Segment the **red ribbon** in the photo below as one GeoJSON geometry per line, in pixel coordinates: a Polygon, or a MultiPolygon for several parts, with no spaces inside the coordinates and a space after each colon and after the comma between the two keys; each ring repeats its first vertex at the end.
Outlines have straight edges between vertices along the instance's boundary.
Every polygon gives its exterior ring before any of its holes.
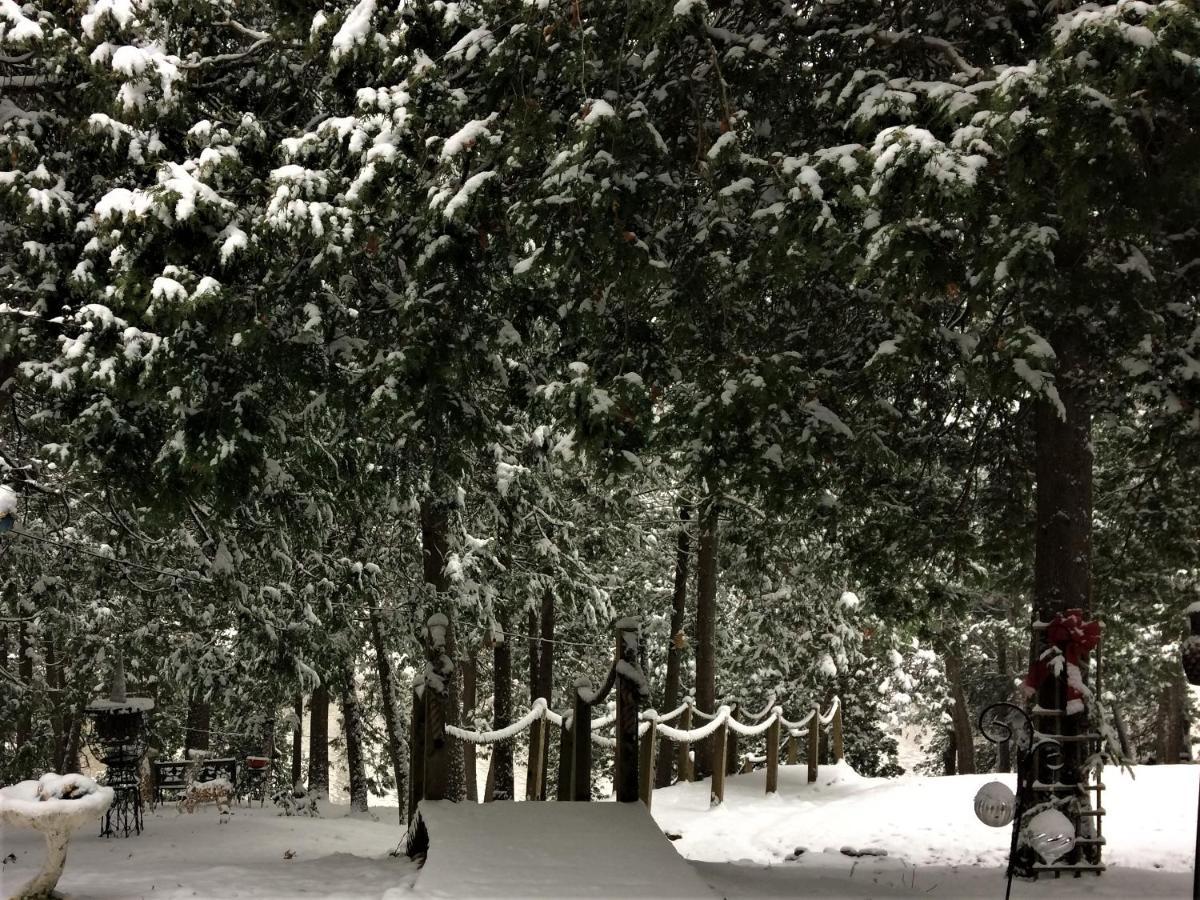
{"type": "MultiPolygon", "coordinates": [[[[1060,651],[1068,666],[1078,667],[1082,656],[1097,646],[1100,639],[1100,628],[1098,623],[1084,621],[1081,609],[1068,609],[1065,613],[1058,613],[1046,629],[1046,642],[1060,651]]],[[[1046,659],[1047,654],[1043,653],[1032,665],[1025,679],[1024,688],[1029,695],[1035,693],[1042,682],[1053,674],[1052,659],[1046,659]]],[[[1083,702],[1083,695],[1076,686],[1071,683],[1073,679],[1068,678],[1066,693],[1068,707],[1075,705],[1072,701],[1083,702]]]]}

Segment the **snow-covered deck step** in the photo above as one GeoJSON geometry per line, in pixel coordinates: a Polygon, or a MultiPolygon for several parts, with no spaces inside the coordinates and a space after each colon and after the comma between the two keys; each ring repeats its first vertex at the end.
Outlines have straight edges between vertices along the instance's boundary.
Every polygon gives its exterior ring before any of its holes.
{"type": "Polygon", "coordinates": [[[716,896],[696,871],[674,848],[641,803],[589,802],[515,802],[479,804],[422,801],[417,812],[429,838],[426,860],[413,889],[420,898],[648,898],[711,898],[716,896]]]}

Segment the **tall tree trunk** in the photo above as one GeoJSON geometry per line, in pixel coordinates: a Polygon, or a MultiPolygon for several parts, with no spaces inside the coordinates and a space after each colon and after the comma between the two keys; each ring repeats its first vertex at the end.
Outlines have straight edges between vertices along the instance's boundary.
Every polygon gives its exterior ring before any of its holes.
{"type": "MultiPolygon", "coordinates": [[[[462,662],[462,701],[464,713],[463,727],[474,728],[474,722],[464,717],[472,716],[477,702],[477,674],[475,652],[471,651],[462,662]]],[[[463,747],[465,788],[466,799],[470,802],[478,802],[478,781],[476,767],[476,745],[472,742],[466,742],[463,747]]]]}
{"type": "Polygon", "coordinates": [[[295,720],[293,728],[291,765],[291,785],[294,790],[297,785],[301,783],[303,776],[303,723],[304,707],[302,694],[296,693],[293,703],[293,712],[295,720]]]}
{"type": "MultiPolygon", "coordinates": [[[[1000,695],[997,699],[1002,702],[1009,700],[1012,693],[1011,684],[1008,668],[1008,650],[1007,641],[1003,629],[997,629],[997,642],[998,680],[1002,686],[1000,695]]],[[[997,772],[1006,773],[1012,770],[1010,743],[1006,741],[998,745],[997,754],[997,772]]]]}
{"type": "Polygon", "coordinates": [[[80,763],[82,732],[82,724],[84,720],[83,711],[76,705],[72,710],[70,718],[63,760],[60,770],[62,772],[76,772],[80,770],[80,763]]]}
{"type": "Polygon", "coordinates": [[[947,734],[947,745],[943,752],[943,774],[949,776],[956,775],[957,747],[956,733],[952,728],[947,734]]]}
{"type": "Polygon", "coordinates": [[[22,626],[18,626],[18,677],[22,685],[20,702],[16,719],[16,747],[18,751],[28,743],[32,734],[32,711],[33,659],[32,644],[29,633],[30,625],[26,623],[22,626]]]}
{"type": "Polygon", "coordinates": [[[392,766],[401,824],[405,821],[404,811],[407,794],[407,782],[406,759],[402,736],[400,707],[390,659],[383,635],[382,623],[378,609],[371,609],[369,615],[371,634],[376,660],[377,674],[381,692],[383,713],[386,735],[386,749],[392,766]]]}
{"type": "Polygon", "coordinates": [[[189,700],[185,738],[185,754],[191,750],[199,750],[206,751],[211,748],[211,706],[204,698],[201,687],[195,686],[192,691],[189,700]]]}
{"type": "Polygon", "coordinates": [[[952,697],[952,716],[957,756],[957,774],[975,774],[975,767],[972,720],[968,706],[962,676],[962,661],[957,648],[952,645],[946,649],[944,660],[952,697]]]}
{"type": "Polygon", "coordinates": [[[341,702],[343,718],[343,733],[346,747],[351,810],[355,812],[368,812],[368,788],[366,778],[363,750],[363,724],[352,665],[345,665],[341,675],[341,702]]]}
{"type": "MultiPolygon", "coordinates": [[[[704,712],[715,713],[716,695],[716,648],[715,643],[718,539],[719,535],[719,506],[716,500],[709,498],[701,509],[697,562],[696,665],[696,679],[695,694],[697,706],[704,712]]],[[[711,774],[714,738],[699,741],[695,746],[696,756],[695,763],[698,777],[711,774]]]]}
{"type": "MultiPolygon", "coordinates": [[[[686,505],[679,509],[680,527],[677,536],[677,548],[670,628],[667,651],[667,662],[663,696],[660,709],[665,713],[675,709],[679,702],[681,691],[681,669],[683,650],[685,643],[684,628],[685,622],[690,543],[687,525],[690,514],[686,505]]],[[[671,785],[676,751],[672,741],[660,740],[655,773],[656,787],[666,787],[671,785]]]]}
{"type": "MultiPolygon", "coordinates": [[[[445,570],[449,544],[449,527],[448,510],[445,503],[432,497],[425,497],[420,508],[424,581],[435,589],[440,607],[439,611],[447,618],[444,653],[449,662],[449,671],[443,673],[445,688],[444,707],[446,724],[461,721],[460,694],[456,670],[458,665],[453,610],[454,606],[448,597],[450,582],[445,570]]],[[[446,735],[444,747],[447,756],[444,800],[460,801],[464,798],[463,753],[462,743],[446,735]]],[[[428,784],[430,775],[428,771],[425,778],[428,784]]]]}
{"type": "Polygon", "coordinates": [[[530,704],[537,699],[538,681],[540,670],[540,642],[538,638],[539,626],[537,610],[529,609],[526,614],[526,629],[528,652],[528,677],[529,699],[530,704]]]}
{"type": "Polygon", "coordinates": [[[1160,689],[1158,706],[1155,719],[1156,726],[1155,731],[1157,737],[1155,746],[1156,752],[1156,763],[1161,765],[1170,762],[1169,755],[1169,740],[1168,733],[1170,717],[1171,697],[1171,690],[1169,685],[1160,689]]]}
{"type": "Polygon", "coordinates": [[[322,683],[312,693],[309,704],[310,715],[308,771],[308,789],[328,798],[329,788],[329,753],[328,730],[329,694],[326,684],[322,683]]]}
{"type": "MultiPolygon", "coordinates": [[[[498,730],[506,727],[512,722],[512,647],[509,634],[509,625],[507,615],[501,613],[499,622],[502,634],[493,647],[493,671],[494,683],[493,706],[493,728],[498,730]]],[[[491,779],[493,800],[512,800],[514,795],[513,751],[511,742],[504,741],[492,744],[491,779]]]]}
{"type": "MultiPolygon", "coordinates": [[[[553,692],[554,638],[555,624],[555,596],[551,587],[545,587],[543,591],[540,615],[540,630],[541,644],[539,657],[537,693],[549,704],[552,700],[553,692]]],[[[544,720],[541,727],[542,749],[542,769],[547,772],[552,771],[549,764],[549,754],[551,745],[549,724],[544,720]]],[[[546,784],[550,778],[544,778],[540,787],[538,800],[546,800],[546,784]]]]}
{"type": "MultiPolygon", "coordinates": [[[[1072,323],[1049,335],[1057,359],[1056,388],[1063,410],[1044,396],[1037,399],[1035,413],[1036,524],[1034,554],[1034,618],[1047,623],[1066,609],[1079,608],[1086,619],[1091,611],[1091,549],[1093,462],[1091,442],[1091,386],[1086,331],[1072,323]]],[[[1069,742],[1063,745],[1061,770],[1043,769],[1037,777],[1071,783],[1079,780],[1087,746],[1084,742],[1069,742]]],[[[1059,679],[1046,677],[1038,691],[1038,704],[1049,709],[1062,708],[1059,679]]],[[[1058,719],[1064,734],[1074,734],[1083,729],[1076,716],[1058,719]]],[[[1031,664],[1043,648],[1044,632],[1038,632],[1032,642],[1031,664]]],[[[1086,658],[1079,668],[1086,679],[1086,658]]]]}
{"type": "Polygon", "coordinates": [[[1091,443],[1091,394],[1086,339],[1081,328],[1065,328],[1051,339],[1059,361],[1056,386],[1065,414],[1065,419],[1056,405],[1046,398],[1038,398],[1035,416],[1036,529],[1034,571],[1034,613],[1045,623],[1067,608],[1080,608],[1087,617],[1091,607],[1091,586],[1090,582],[1093,462],[1091,443]]]}
{"type": "Polygon", "coordinates": [[[50,690],[50,719],[53,742],[52,763],[56,772],[63,772],[62,764],[65,756],[67,737],[64,716],[64,712],[67,700],[63,687],[62,665],[55,644],[55,638],[47,637],[45,644],[45,659],[46,681],[50,690]]]}
{"type": "Polygon", "coordinates": [[[1185,710],[1185,686],[1182,671],[1177,669],[1172,675],[1167,691],[1166,752],[1164,763],[1177,764],[1184,758],[1185,740],[1184,724],[1185,710]]]}

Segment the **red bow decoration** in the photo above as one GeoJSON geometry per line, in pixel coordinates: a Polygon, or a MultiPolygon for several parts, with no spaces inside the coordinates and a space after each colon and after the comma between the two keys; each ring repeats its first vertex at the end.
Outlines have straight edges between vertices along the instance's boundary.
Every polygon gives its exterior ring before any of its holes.
{"type": "MultiPolygon", "coordinates": [[[[1100,638],[1100,627],[1098,623],[1084,621],[1081,609],[1071,609],[1056,615],[1046,630],[1046,640],[1049,645],[1059,650],[1067,665],[1066,711],[1069,715],[1079,713],[1084,709],[1083,683],[1079,668],[1081,657],[1098,645],[1100,638]]],[[[1026,695],[1032,695],[1046,678],[1056,674],[1055,662],[1057,658],[1054,654],[1043,652],[1031,667],[1024,683],[1026,695]]]]}

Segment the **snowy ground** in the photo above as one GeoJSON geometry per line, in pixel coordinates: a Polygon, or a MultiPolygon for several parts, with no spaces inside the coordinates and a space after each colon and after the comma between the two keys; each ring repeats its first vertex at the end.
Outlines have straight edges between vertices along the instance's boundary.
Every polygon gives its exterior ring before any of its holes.
{"type": "MultiPolygon", "coordinates": [[[[725,807],[708,810],[706,784],[683,785],[655,793],[653,816],[717,895],[736,900],[770,897],[1002,897],[1002,870],[1008,831],[987,828],[976,821],[970,804],[976,788],[991,777],[861,779],[845,768],[823,770],[819,784],[806,785],[804,767],[783,768],[780,795],[764,798],[761,773],[729,779],[725,807]],[[842,848],[887,850],[887,857],[842,855],[842,848]]],[[[189,817],[171,806],[148,815],[146,834],[130,839],[99,839],[91,828],[80,832],[73,843],[60,889],[74,900],[132,900],[138,898],[255,898],[328,897],[397,900],[422,896],[414,864],[387,855],[401,839],[394,808],[375,809],[376,819],[346,818],[344,808],[332,807],[324,818],[282,818],[269,809],[236,810],[229,824],[219,824],[216,811],[208,807],[189,817]]],[[[1103,877],[1016,884],[1013,897],[1190,897],[1199,766],[1136,768],[1136,782],[1112,769],[1106,772],[1106,859],[1112,868],[1103,877]]],[[[37,869],[42,851],[39,836],[7,827],[0,831],[0,857],[15,856],[0,869],[0,896],[7,896],[37,869]]],[[[492,896],[522,897],[519,885],[509,884],[492,896]]],[[[467,896],[484,896],[475,883],[467,896]]]]}
{"type": "MultiPolygon", "coordinates": [[[[706,811],[708,784],[687,784],[654,793],[653,814],[661,828],[676,839],[677,850],[695,862],[709,884],[728,897],[892,897],[896,896],[993,897],[1004,895],[1002,875],[1010,830],[988,828],[976,820],[971,803],[977,788],[997,775],[863,779],[846,767],[823,768],[818,783],[807,785],[805,766],[782,767],[780,793],[766,798],[762,772],[728,780],[724,807],[706,811]],[[844,856],[842,849],[886,851],[887,856],[844,856]]],[[[1124,897],[1191,897],[1199,766],[1136,767],[1136,781],[1112,768],[1105,771],[1105,860],[1111,869],[1101,877],[1015,884],[1014,898],[1077,896],[1124,897]]]]}

